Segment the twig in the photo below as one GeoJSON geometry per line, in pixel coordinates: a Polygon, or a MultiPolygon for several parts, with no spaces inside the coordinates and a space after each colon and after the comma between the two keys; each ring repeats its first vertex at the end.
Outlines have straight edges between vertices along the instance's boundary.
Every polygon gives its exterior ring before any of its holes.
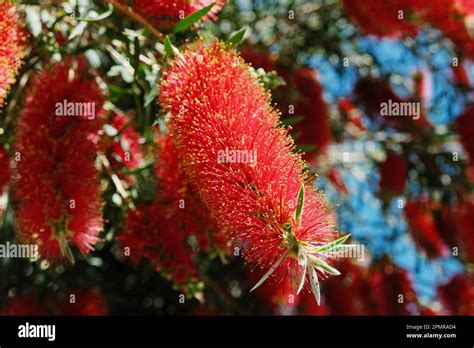
{"type": "Polygon", "coordinates": [[[147,29],[160,40],[163,41],[164,39],[164,35],[157,30],[157,29],[141,16],[138,14],[134,12],[127,6],[120,3],[116,0],[104,0],[108,3],[114,6],[114,7],[125,15],[129,17],[147,29]]]}

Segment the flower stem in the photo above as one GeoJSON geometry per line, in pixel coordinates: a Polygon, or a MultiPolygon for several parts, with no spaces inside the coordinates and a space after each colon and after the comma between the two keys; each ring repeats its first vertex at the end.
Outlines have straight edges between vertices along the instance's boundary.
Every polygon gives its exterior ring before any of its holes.
{"type": "Polygon", "coordinates": [[[138,14],[134,12],[127,6],[120,3],[116,0],[104,0],[108,3],[112,5],[118,10],[125,15],[129,17],[147,29],[162,42],[164,39],[164,35],[161,33],[151,24],[148,21],[138,14]]]}

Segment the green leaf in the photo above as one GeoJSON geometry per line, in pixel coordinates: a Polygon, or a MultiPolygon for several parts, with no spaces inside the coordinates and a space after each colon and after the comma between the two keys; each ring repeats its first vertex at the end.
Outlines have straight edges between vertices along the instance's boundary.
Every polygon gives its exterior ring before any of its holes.
{"type": "Polygon", "coordinates": [[[304,205],[305,189],[305,188],[304,184],[302,184],[298,194],[297,201],[297,207],[295,213],[295,223],[298,227],[300,220],[304,205]]]}
{"type": "Polygon", "coordinates": [[[301,291],[305,283],[306,277],[306,271],[308,260],[307,256],[304,252],[301,256],[302,262],[301,261],[302,270],[302,274],[298,288],[297,292],[297,296],[301,291]]]}
{"type": "Polygon", "coordinates": [[[243,39],[247,28],[243,28],[239,30],[228,39],[225,43],[226,45],[235,46],[239,45],[243,39]]]}
{"type": "Polygon", "coordinates": [[[321,268],[332,275],[334,275],[336,276],[341,274],[338,270],[329,265],[325,262],[322,260],[317,260],[317,266],[321,268]]]}
{"type": "Polygon", "coordinates": [[[313,144],[300,144],[302,145],[298,145],[298,149],[303,152],[309,152],[313,151],[317,149],[317,146],[313,144]]]}
{"type": "Polygon", "coordinates": [[[295,117],[291,117],[283,119],[281,121],[282,124],[287,126],[292,125],[294,125],[302,121],[305,118],[302,116],[293,116],[295,117]]]}
{"type": "Polygon", "coordinates": [[[319,253],[327,251],[332,249],[338,246],[346,241],[350,236],[350,234],[347,235],[342,237],[338,239],[337,240],[322,246],[316,249],[315,251],[319,253]]]}
{"type": "Polygon", "coordinates": [[[174,57],[174,51],[173,46],[169,38],[169,36],[166,36],[164,42],[164,46],[166,54],[172,57],[174,57]]]}
{"type": "Polygon", "coordinates": [[[288,252],[288,251],[284,253],[277,261],[265,274],[258,282],[250,291],[251,292],[257,288],[272,274],[285,258],[287,256],[288,252]]]}
{"type": "Polygon", "coordinates": [[[176,33],[181,32],[192,26],[202,18],[207,15],[207,14],[211,9],[214,5],[216,3],[213,3],[189,15],[177,23],[173,29],[173,33],[176,33]]]}
{"type": "Polygon", "coordinates": [[[317,274],[313,267],[310,267],[310,273],[311,277],[310,282],[312,290],[318,305],[320,305],[320,290],[318,278],[317,274]]]}

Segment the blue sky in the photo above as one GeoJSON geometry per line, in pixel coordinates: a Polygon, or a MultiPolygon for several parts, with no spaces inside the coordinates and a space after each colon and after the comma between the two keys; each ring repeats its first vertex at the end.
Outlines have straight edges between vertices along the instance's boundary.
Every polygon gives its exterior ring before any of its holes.
{"type": "MultiPolygon", "coordinates": [[[[397,197],[393,200],[388,212],[384,214],[377,192],[379,177],[378,172],[371,161],[367,160],[342,170],[343,177],[350,193],[348,198],[344,199],[332,186],[322,179],[318,182],[318,186],[324,188],[332,204],[338,204],[337,213],[341,232],[351,233],[359,242],[365,244],[375,258],[388,254],[398,266],[409,271],[416,290],[422,301],[428,303],[436,298],[436,286],[447,281],[452,276],[463,271],[462,265],[452,257],[434,260],[429,260],[417,250],[409,235],[407,225],[403,215],[403,210],[397,207],[397,197]]],[[[451,58],[448,51],[440,47],[436,51],[427,46],[425,34],[421,33],[416,39],[417,52],[411,51],[398,41],[366,37],[358,40],[356,46],[359,51],[371,53],[380,66],[380,74],[395,73],[404,78],[410,78],[415,70],[427,68],[431,71],[432,94],[428,118],[435,125],[449,124],[459,115],[463,108],[465,101],[450,81],[451,58]],[[428,68],[426,61],[430,64],[428,68]]],[[[356,67],[343,67],[339,64],[333,64],[327,57],[311,57],[309,64],[318,69],[325,92],[325,98],[329,104],[333,104],[336,99],[350,94],[359,76],[356,67]]],[[[363,151],[367,144],[361,141],[336,144],[338,152],[363,151]]],[[[409,91],[399,85],[391,85],[400,96],[407,96],[409,91]]],[[[371,143],[377,147],[381,144],[371,143]]]]}

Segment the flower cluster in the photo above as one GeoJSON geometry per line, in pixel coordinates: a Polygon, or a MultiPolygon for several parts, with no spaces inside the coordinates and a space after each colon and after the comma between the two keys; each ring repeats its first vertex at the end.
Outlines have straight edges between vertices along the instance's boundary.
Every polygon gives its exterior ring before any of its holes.
{"type": "Polygon", "coordinates": [[[257,286],[276,271],[276,279],[291,279],[294,287],[298,280],[300,289],[308,278],[316,295],[320,295],[318,278],[340,273],[326,263],[322,246],[334,240],[337,234],[334,230],[331,212],[322,194],[306,183],[305,168],[300,155],[292,152],[294,145],[286,130],[279,126],[279,115],[270,105],[270,96],[261,86],[235,51],[215,42],[209,45],[199,42],[177,58],[164,74],[164,81],[161,86],[160,102],[171,115],[170,128],[180,155],[184,173],[221,231],[231,239],[245,242],[246,246],[242,252],[243,257],[255,266],[268,270],[257,286]],[[219,154],[225,151],[242,154],[256,154],[257,161],[248,161],[249,156],[238,156],[235,160],[221,161],[219,154]]]}
{"type": "Polygon", "coordinates": [[[16,11],[16,7],[8,0],[0,2],[0,107],[2,107],[10,86],[15,82],[15,78],[22,64],[22,59],[25,55],[26,41],[26,35],[21,25],[22,21],[20,17],[16,11]]]}
{"type": "Polygon", "coordinates": [[[214,1],[208,0],[132,0],[132,9],[141,15],[153,21],[152,22],[161,27],[168,28],[179,21],[192,13],[201,9],[213,3],[214,4],[209,13],[204,18],[204,20],[216,20],[216,14],[220,11],[227,1],[228,0],[218,0],[214,1]]]}
{"type": "Polygon", "coordinates": [[[389,0],[382,2],[367,0],[352,1],[344,0],[343,5],[348,16],[361,28],[364,33],[384,37],[398,38],[402,36],[414,36],[418,31],[418,27],[422,24],[429,24],[439,29],[460,49],[469,57],[474,57],[474,44],[472,40],[471,25],[474,8],[471,1],[467,0],[432,0],[428,2],[421,0],[389,0]]]}
{"type": "Polygon", "coordinates": [[[85,61],[68,58],[40,72],[31,84],[27,93],[23,109],[17,123],[16,134],[16,143],[18,179],[15,184],[15,192],[14,199],[18,202],[16,212],[17,230],[23,242],[39,244],[40,254],[49,259],[60,259],[66,257],[72,260],[72,254],[69,245],[76,245],[83,254],[88,253],[99,239],[97,235],[103,228],[101,196],[98,171],[94,163],[97,153],[99,133],[102,127],[101,115],[102,111],[103,97],[97,84],[93,78],[87,75],[85,61]]]}

